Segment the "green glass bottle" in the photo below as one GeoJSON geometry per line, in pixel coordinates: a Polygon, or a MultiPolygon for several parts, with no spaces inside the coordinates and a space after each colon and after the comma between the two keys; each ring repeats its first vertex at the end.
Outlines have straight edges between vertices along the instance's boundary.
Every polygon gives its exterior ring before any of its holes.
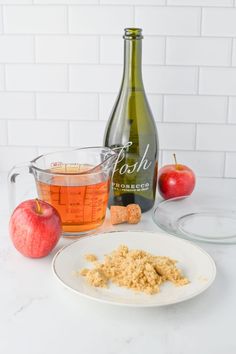
{"type": "Polygon", "coordinates": [[[159,150],[158,137],[155,122],[145,94],[142,77],[142,30],[138,28],[126,28],[124,36],[124,66],[123,77],[121,87],[106,128],[104,140],[104,145],[113,148],[117,148],[118,156],[117,161],[114,168],[109,203],[109,205],[120,205],[125,206],[132,203],[136,203],[140,205],[142,212],[148,211],[153,205],[155,201],[156,188],[158,164],[158,154],[159,150]]]}

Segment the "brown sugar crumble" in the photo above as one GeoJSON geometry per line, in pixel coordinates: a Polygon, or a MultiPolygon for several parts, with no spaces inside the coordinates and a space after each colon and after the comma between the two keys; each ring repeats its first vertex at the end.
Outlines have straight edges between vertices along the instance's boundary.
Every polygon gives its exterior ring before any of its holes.
{"type": "MultiPolygon", "coordinates": [[[[121,245],[116,250],[105,256],[104,261],[94,263],[94,268],[90,269],[85,268],[80,270],[79,274],[85,277],[89,284],[96,287],[107,287],[109,281],[110,281],[121,287],[125,287],[132,290],[149,294],[154,294],[160,292],[160,285],[167,281],[171,282],[177,286],[182,286],[188,284],[189,280],[183,275],[181,270],[176,267],[177,261],[168,257],[162,256],[156,256],[142,250],[129,250],[126,245],[121,245]]],[[[88,255],[86,257],[87,260],[88,255]]]]}

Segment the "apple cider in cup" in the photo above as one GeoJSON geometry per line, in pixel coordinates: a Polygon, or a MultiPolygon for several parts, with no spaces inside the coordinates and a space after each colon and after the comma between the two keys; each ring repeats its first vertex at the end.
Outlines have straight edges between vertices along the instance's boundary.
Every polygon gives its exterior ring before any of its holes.
{"type": "Polygon", "coordinates": [[[54,174],[49,181],[37,181],[36,184],[39,197],[53,206],[60,214],[62,221],[62,228],[65,233],[84,232],[96,228],[101,225],[104,220],[107,206],[109,191],[109,186],[110,180],[105,176],[101,170],[91,175],[85,173],[94,166],[83,164],[85,165],[77,165],[73,166],[63,165],[52,167],[49,172],[54,174]],[[78,176],[78,172],[86,174],[78,176]],[[63,175],[56,175],[56,173],[63,173],[63,175]]]}

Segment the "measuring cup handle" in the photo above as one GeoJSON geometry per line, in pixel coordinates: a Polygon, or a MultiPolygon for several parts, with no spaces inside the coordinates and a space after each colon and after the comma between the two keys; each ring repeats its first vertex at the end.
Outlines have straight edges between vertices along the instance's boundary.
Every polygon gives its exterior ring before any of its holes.
{"type": "Polygon", "coordinates": [[[16,206],[16,185],[17,177],[20,175],[24,174],[28,174],[28,173],[32,174],[31,164],[28,161],[27,163],[23,163],[19,165],[13,167],[10,171],[8,175],[8,187],[9,201],[9,205],[10,211],[13,211],[16,206]]]}

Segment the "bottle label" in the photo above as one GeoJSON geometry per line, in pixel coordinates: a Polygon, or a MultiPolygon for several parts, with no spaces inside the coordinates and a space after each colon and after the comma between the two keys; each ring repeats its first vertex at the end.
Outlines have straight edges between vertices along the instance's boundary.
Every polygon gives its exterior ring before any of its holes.
{"type": "Polygon", "coordinates": [[[151,184],[148,180],[150,180],[150,173],[148,170],[153,166],[153,161],[148,159],[148,155],[150,147],[150,144],[147,144],[143,153],[142,156],[137,156],[137,154],[130,152],[128,152],[130,147],[134,144],[130,141],[123,146],[119,149],[118,155],[113,171],[113,180],[112,187],[114,191],[131,192],[141,192],[150,190],[151,184]]]}
{"type": "Polygon", "coordinates": [[[120,164],[124,159],[126,155],[125,150],[132,145],[132,142],[129,142],[123,146],[120,150],[118,157],[115,164],[113,173],[119,173],[120,175],[127,174],[131,174],[135,172],[139,172],[141,169],[146,170],[152,165],[152,161],[148,161],[147,154],[150,146],[148,143],[147,145],[144,153],[140,161],[138,161],[133,164],[124,163],[124,164],[120,166],[120,164]]]}
{"type": "Polygon", "coordinates": [[[136,192],[145,191],[149,190],[150,187],[150,183],[134,184],[122,184],[114,182],[112,184],[113,190],[121,191],[126,192],[136,192]]]}

